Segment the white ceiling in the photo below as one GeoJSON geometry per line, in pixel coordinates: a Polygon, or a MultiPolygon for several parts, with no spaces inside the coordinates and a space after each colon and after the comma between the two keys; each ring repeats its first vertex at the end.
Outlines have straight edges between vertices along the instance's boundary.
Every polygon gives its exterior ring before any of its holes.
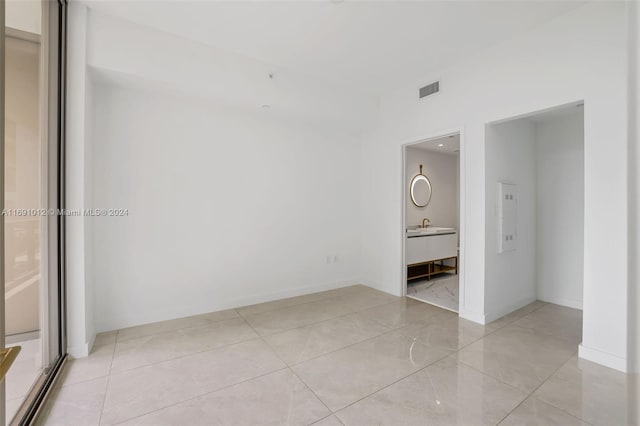
{"type": "Polygon", "coordinates": [[[445,154],[458,155],[460,147],[460,134],[452,134],[454,135],[445,136],[440,138],[424,141],[417,144],[411,145],[411,147],[423,150],[445,154]]]}
{"type": "Polygon", "coordinates": [[[513,1],[509,2],[487,1],[462,2],[454,1],[307,1],[288,2],[260,1],[249,2],[239,1],[130,1],[88,0],[88,4],[94,9],[141,24],[244,55],[272,65],[370,93],[380,93],[410,81],[418,81],[425,74],[512,37],[556,16],[578,7],[582,1],[513,1]]]}

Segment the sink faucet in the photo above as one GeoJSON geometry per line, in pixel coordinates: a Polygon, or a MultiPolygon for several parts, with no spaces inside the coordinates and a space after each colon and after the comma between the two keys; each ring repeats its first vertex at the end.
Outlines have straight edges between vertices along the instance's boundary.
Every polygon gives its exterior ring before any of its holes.
{"type": "Polygon", "coordinates": [[[430,222],[431,221],[427,218],[424,218],[422,222],[422,228],[425,228],[429,226],[430,222]]]}

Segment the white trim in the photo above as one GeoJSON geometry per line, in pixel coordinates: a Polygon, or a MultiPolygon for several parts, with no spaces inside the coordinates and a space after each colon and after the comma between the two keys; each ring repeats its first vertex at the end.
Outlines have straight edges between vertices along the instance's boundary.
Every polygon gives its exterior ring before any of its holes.
{"type": "MultiPolygon", "coordinates": [[[[406,228],[406,213],[407,193],[405,185],[406,179],[406,148],[420,143],[452,135],[459,134],[460,144],[458,156],[459,165],[458,168],[459,192],[458,196],[459,212],[459,227],[458,231],[459,239],[458,267],[459,285],[459,310],[461,313],[465,305],[465,284],[466,286],[465,273],[466,267],[465,262],[466,258],[465,254],[466,238],[466,188],[464,166],[466,159],[464,154],[466,148],[464,126],[440,131],[424,136],[411,138],[401,143],[400,147],[402,151],[401,178],[400,184],[402,189],[401,206],[401,260],[401,277],[399,294],[402,296],[407,296],[406,255],[405,250],[406,228]]],[[[475,322],[479,321],[471,320],[475,322]]]]}
{"type": "Polygon", "coordinates": [[[619,371],[625,373],[628,371],[626,358],[622,358],[618,356],[593,348],[585,347],[581,342],[578,352],[579,358],[599,364],[619,371]]]}
{"type": "Polygon", "coordinates": [[[95,334],[91,336],[89,341],[83,344],[78,346],[70,347],[67,349],[67,353],[73,358],[81,358],[86,357],[90,354],[95,342],[95,334]]]}
{"type": "MultiPolygon", "coordinates": [[[[245,297],[241,297],[219,303],[204,304],[194,311],[191,306],[177,308],[171,312],[161,311],[146,312],[147,314],[144,318],[122,317],[119,324],[111,324],[104,328],[97,329],[96,333],[111,331],[122,328],[187,317],[202,314],[252,305],[287,298],[310,294],[319,292],[341,288],[362,283],[360,280],[352,280],[331,282],[309,286],[292,288],[284,291],[259,293],[245,297]]],[[[73,350],[79,350],[82,354],[82,348],[76,345],[73,350]]],[[[69,353],[72,354],[72,349],[69,347],[69,353]]]]}
{"type": "Polygon", "coordinates": [[[505,316],[511,313],[536,301],[537,299],[535,295],[532,295],[525,298],[519,300],[509,305],[505,308],[499,311],[495,312],[486,312],[485,317],[486,325],[505,316]]]}
{"type": "Polygon", "coordinates": [[[547,297],[543,295],[538,295],[538,300],[549,303],[563,306],[575,309],[583,310],[583,302],[580,300],[574,300],[561,298],[551,297],[547,297]]]}
{"type": "Polygon", "coordinates": [[[460,310],[459,313],[459,317],[482,325],[486,324],[486,316],[483,314],[470,311],[466,311],[460,310]]]}

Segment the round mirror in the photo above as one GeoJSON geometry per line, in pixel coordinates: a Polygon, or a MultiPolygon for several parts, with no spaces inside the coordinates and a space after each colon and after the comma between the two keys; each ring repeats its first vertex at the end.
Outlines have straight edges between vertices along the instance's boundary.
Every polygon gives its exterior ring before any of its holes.
{"type": "Polygon", "coordinates": [[[418,207],[424,207],[428,205],[431,199],[432,193],[432,188],[431,183],[427,177],[422,173],[422,165],[420,165],[420,173],[413,177],[410,184],[410,195],[413,203],[418,207]]]}

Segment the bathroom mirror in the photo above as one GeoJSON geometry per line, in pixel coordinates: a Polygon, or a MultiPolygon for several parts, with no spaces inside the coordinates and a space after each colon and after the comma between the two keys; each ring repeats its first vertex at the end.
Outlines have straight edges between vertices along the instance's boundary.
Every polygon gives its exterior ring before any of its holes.
{"type": "Polygon", "coordinates": [[[420,164],[420,173],[414,176],[410,184],[410,193],[411,199],[414,205],[418,207],[424,207],[428,205],[431,199],[432,193],[432,188],[430,180],[422,173],[423,166],[420,164]]]}

